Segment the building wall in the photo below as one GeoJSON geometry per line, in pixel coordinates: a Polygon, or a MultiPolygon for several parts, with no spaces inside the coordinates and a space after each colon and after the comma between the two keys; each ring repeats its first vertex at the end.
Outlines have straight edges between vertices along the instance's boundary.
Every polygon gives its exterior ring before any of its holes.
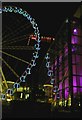
{"type": "Polygon", "coordinates": [[[71,41],[72,45],[72,62],[73,76],[73,93],[76,94],[80,94],[78,93],[82,92],[82,31],[80,27],[81,26],[78,26],[74,25],[72,29],[72,37],[71,41]]]}
{"type": "Polygon", "coordinates": [[[76,97],[79,104],[80,96],[82,93],[82,28],[80,24],[80,19],[78,18],[74,18],[74,16],[70,23],[70,34],[67,27],[67,23],[65,22],[62,28],[59,33],[56,37],[55,40],[56,38],[54,45],[55,58],[54,60],[53,67],[55,78],[55,80],[54,85],[58,85],[59,87],[59,94],[60,96],[59,101],[62,100],[62,104],[65,105],[65,100],[69,100],[69,99],[71,95],[71,100],[73,104],[73,102],[76,97]],[[69,43],[69,41],[67,40],[69,40],[68,36],[70,36],[71,40],[71,43],[69,43]],[[70,56],[68,56],[69,54],[69,46],[71,50],[71,52],[70,56]],[[70,61],[69,59],[71,59],[71,66],[70,64],[69,66],[69,61],[70,61]],[[72,75],[71,77],[71,81],[70,78],[70,70],[72,75]],[[72,57],[72,59],[70,58],[72,57]]]}

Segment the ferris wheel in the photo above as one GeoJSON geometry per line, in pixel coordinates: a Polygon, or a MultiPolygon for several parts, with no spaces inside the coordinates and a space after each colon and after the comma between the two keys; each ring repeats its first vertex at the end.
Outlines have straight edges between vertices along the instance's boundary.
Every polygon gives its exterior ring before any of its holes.
{"type": "MultiPolygon", "coordinates": [[[[13,95],[15,89],[20,87],[20,83],[23,82],[27,81],[26,80],[27,75],[31,74],[31,70],[35,65],[36,67],[36,59],[39,58],[40,42],[41,42],[40,37],[39,29],[37,23],[36,23],[34,18],[32,18],[30,14],[29,14],[21,8],[14,6],[3,6],[2,9],[2,43],[0,43],[0,47],[2,44],[2,49],[0,49],[0,54],[2,54],[2,57],[0,57],[0,61],[2,61],[2,66],[0,66],[0,72],[2,76],[2,81],[4,81],[6,88],[2,90],[2,96],[4,96],[5,98],[5,94],[8,94],[13,95]],[[14,81],[14,83],[11,90],[7,84],[7,81],[14,81]],[[32,37],[30,36],[34,36],[35,38],[34,40],[30,38],[32,37]]],[[[1,98],[5,99],[3,97],[1,98]]],[[[3,85],[3,82],[2,83],[3,85]]]]}

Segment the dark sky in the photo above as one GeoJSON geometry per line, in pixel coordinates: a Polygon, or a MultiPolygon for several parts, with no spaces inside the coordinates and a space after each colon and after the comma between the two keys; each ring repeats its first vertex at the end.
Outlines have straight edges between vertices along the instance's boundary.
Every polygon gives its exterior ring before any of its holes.
{"type": "MultiPolygon", "coordinates": [[[[8,3],[3,3],[3,5],[7,5],[20,7],[24,10],[26,10],[34,19],[35,17],[36,22],[38,25],[40,31],[41,37],[42,35],[45,36],[51,36],[55,37],[56,34],[60,28],[62,24],[66,19],[68,17],[72,17],[77,8],[80,3],[55,3],[57,2],[51,3],[47,3],[49,2],[43,3],[35,3],[37,2],[33,3],[34,2],[30,3],[28,3],[22,2],[24,3],[18,2],[19,3],[15,2],[17,3],[9,2],[11,3],[6,2],[8,3]]],[[[37,65],[33,70],[31,76],[29,77],[32,77],[27,79],[33,79],[32,82],[33,84],[33,80],[35,82],[36,80],[36,83],[38,78],[37,73],[42,62],[45,54],[49,46],[49,44],[47,47],[47,43],[45,46],[45,44],[41,44],[42,46],[41,45],[40,55],[39,59],[37,61],[37,65]],[[35,76],[37,77],[34,77],[35,76]]],[[[26,57],[25,51],[24,54],[26,57]]],[[[17,52],[16,53],[17,55],[17,52]]],[[[19,70],[19,67],[18,68],[19,70]]]]}
{"type": "MultiPolygon", "coordinates": [[[[70,2],[37,2],[39,3],[35,2],[34,3],[32,2],[27,3],[23,2],[22,3],[20,2],[12,2],[10,3],[6,3],[6,5],[12,5],[20,7],[27,11],[28,11],[29,14],[34,18],[35,18],[36,21],[40,30],[41,35],[51,36],[55,36],[55,35],[59,29],[63,22],[67,17],[71,17],[76,10],[78,6],[81,3],[77,2],[79,3],[75,2],[77,3],[73,2],[74,3],[70,2]]],[[[4,2],[3,5],[5,4],[4,2]]]]}

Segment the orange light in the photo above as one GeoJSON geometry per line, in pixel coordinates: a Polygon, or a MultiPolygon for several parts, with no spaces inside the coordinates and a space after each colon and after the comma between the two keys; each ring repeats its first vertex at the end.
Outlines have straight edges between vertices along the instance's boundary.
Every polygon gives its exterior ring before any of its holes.
{"type": "Polygon", "coordinates": [[[31,39],[36,40],[36,37],[32,36],[31,39]]]}

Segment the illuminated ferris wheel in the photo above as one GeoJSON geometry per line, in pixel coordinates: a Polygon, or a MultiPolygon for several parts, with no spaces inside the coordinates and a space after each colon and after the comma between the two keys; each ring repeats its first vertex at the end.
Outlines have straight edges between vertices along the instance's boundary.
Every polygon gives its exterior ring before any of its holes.
{"type": "Polygon", "coordinates": [[[5,93],[12,95],[15,89],[20,87],[20,83],[23,82],[27,81],[26,80],[27,75],[31,74],[31,70],[35,65],[36,67],[36,60],[39,56],[40,44],[40,35],[37,23],[36,23],[34,18],[32,18],[30,14],[26,13],[28,12],[21,9],[23,8],[19,8],[14,6],[3,6],[2,11],[2,42],[2,49],[0,49],[0,54],[2,54],[2,57],[0,57],[0,61],[2,62],[2,66],[0,66],[0,72],[2,76],[2,81],[4,81],[6,88],[6,90],[2,90],[2,93],[6,94],[5,93]],[[12,89],[11,90],[7,84],[7,81],[14,81],[14,83],[12,87],[12,89]],[[34,36],[35,38],[35,40],[31,39],[31,36],[34,36]]]}

